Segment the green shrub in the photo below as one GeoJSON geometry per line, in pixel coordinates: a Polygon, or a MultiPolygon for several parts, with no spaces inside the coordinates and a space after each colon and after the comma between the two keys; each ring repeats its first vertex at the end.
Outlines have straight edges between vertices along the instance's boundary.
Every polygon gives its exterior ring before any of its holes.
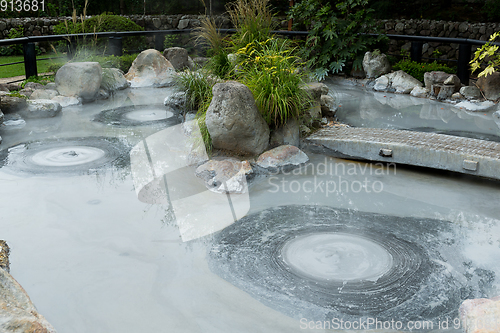
{"type": "Polygon", "coordinates": [[[440,64],[435,61],[431,63],[420,63],[406,59],[400,61],[392,66],[393,70],[401,70],[422,82],[424,82],[424,73],[434,71],[442,71],[447,73],[452,74],[456,73],[456,68],[451,68],[445,65],[440,64]]]}
{"type": "MultiPolygon", "coordinates": [[[[1,46],[0,49],[0,56],[23,55],[23,44],[11,44],[13,45],[5,46],[1,46]]],[[[9,32],[7,39],[21,38],[24,37],[24,28],[21,24],[16,28],[12,28],[9,32]]],[[[37,55],[41,54],[39,46],[35,46],[35,51],[37,55]]]]}
{"type": "Polygon", "coordinates": [[[206,148],[209,153],[212,149],[212,145],[210,136],[205,121],[206,113],[213,97],[212,89],[216,82],[217,81],[209,77],[207,73],[200,72],[184,71],[179,77],[177,83],[182,89],[186,91],[186,107],[189,109],[193,109],[197,110],[196,116],[198,123],[206,148]]]}
{"type": "Polygon", "coordinates": [[[260,43],[255,41],[238,51],[241,60],[240,65],[242,73],[242,82],[247,85],[253,94],[257,105],[266,122],[273,128],[283,125],[290,119],[299,119],[309,104],[310,98],[300,86],[304,83],[303,78],[305,74],[299,74],[300,59],[294,56],[295,49],[291,48],[288,40],[272,38],[260,43]]]}
{"type": "Polygon", "coordinates": [[[336,73],[341,71],[348,61],[353,61],[353,68],[361,68],[363,57],[369,46],[383,41],[386,37],[382,34],[377,37],[362,34],[369,32],[377,32],[375,21],[371,19],[371,9],[367,9],[368,0],[351,0],[332,2],[328,0],[304,0],[295,4],[289,12],[290,17],[294,20],[295,26],[302,25],[310,27],[308,36],[304,45],[301,50],[300,56],[307,60],[308,67],[315,68],[314,76],[318,79],[323,79],[329,72],[336,73]]]}

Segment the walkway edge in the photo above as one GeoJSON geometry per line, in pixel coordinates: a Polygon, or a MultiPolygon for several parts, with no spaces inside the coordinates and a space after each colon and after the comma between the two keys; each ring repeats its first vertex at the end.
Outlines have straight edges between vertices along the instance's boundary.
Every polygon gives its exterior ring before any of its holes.
{"type": "Polygon", "coordinates": [[[495,179],[500,179],[500,143],[496,142],[433,133],[369,128],[338,127],[334,128],[325,128],[318,131],[304,140],[308,148],[324,150],[332,155],[339,157],[420,166],[457,172],[495,179]]]}

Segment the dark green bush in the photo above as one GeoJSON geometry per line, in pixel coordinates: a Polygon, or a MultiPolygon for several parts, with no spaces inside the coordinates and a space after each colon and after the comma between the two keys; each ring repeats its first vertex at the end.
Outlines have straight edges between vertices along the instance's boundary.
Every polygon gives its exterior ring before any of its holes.
{"type": "Polygon", "coordinates": [[[442,71],[447,73],[452,74],[456,73],[456,68],[451,68],[445,65],[440,64],[435,61],[431,63],[420,63],[406,59],[400,61],[392,66],[393,70],[401,70],[422,82],[424,82],[424,73],[434,71],[442,71]]]}

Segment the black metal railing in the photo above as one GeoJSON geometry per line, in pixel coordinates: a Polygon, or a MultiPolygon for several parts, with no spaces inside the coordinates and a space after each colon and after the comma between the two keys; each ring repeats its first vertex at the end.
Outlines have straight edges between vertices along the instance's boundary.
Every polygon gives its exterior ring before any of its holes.
{"type": "MultiPolygon", "coordinates": [[[[191,33],[196,29],[183,29],[181,30],[130,31],[128,32],[108,32],[86,33],[61,35],[39,36],[34,36],[11,39],[0,40],[0,46],[16,44],[23,44],[23,49],[26,78],[38,75],[37,70],[35,46],[35,42],[45,42],[66,40],[68,44],[68,56],[71,58],[75,53],[78,39],[90,36],[97,38],[108,38],[108,53],[112,55],[122,55],[122,38],[125,37],[151,35],[155,36],[154,45],[156,50],[163,51],[163,42],[166,35],[177,34],[186,34],[191,33]]],[[[471,49],[473,45],[482,45],[488,42],[472,39],[440,37],[435,37],[400,35],[389,34],[385,35],[390,39],[399,40],[406,40],[411,42],[410,55],[412,60],[419,62],[422,60],[422,48],[424,42],[431,42],[453,44],[459,44],[459,54],[457,64],[457,75],[464,84],[468,85],[470,73],[469,68],[469,63],[471,59],[471,49]]],[[[286,36],[308,36],[308,31],[283,31],[279,30],[270,32],[286,36]]],[[[218,29],[222,33],[234,33],[237,29],[218,29]]],[[[17,61],[16,63],[4,64],[2,66],[13,64],[22,63],[17,61]]],[[[367,35],[378,36],[378,34],[369,34],[367,35]]],[[[500,43],[491,43],[495,45],[500,45],[500,43]]]]}

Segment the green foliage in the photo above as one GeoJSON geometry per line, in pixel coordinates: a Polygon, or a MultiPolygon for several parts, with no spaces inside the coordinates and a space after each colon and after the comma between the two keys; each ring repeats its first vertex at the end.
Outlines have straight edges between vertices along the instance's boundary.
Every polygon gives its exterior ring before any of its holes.
{"type": "Polygon", "coordinates": [[[196,116],[198,123],[207,151],[211,152],[212,146],[211,140],[205,121],[206,113],[213,97],[212,90],[213,87],[217,81],[210,77],[208,73],[204,72],[199,72],[185,71],[179,77],[177,83],[182,89],[186,91],[186,107],[189,109],[193,109],[197,110],[196,116]]]}
{"type": "Polygon", "coordinates": [[[237,31],[231,38],[235,51],[254,41],[262,42],[268,39],[270,35],[270,31],[276,27],[275,22],[272,20],[273,16],[269,4],[269,0],[237,0],[227,5],[227,11],[233,25],[237,30],[237,31]]]}
{"type": "Polygon", "coordinates": [[[313,75],[322,80],[329,70],[333,73],[341,72],[349,60],[353,62],[354,68],[361,68],[363,54],[369,50],[369,46],[382,41],[387,37],[381,35],[377,37],[361,34],[371,32],[377,32],[376,26],[370,15],[373,10],[366,8],[369,0],[349,0],[333,2],[326,0],[303,0],[293,6],[289,13],[290,18],[294,19],[295,26],[302,25],[309,27],[309,34],[300,54],[305,59],[310,68],[317,68],[313,75]]]}
{"type": "Polygon", "coordinates": [[[304,74],[299,74],[298,68],[301,64],[300,59],[292,55],[296,50],[291,47],[288,40],[271,38],[263,42],[254,41],[238,51],[240,59],[241,81],[249,87],[253,94],[257,105],[266,122],[271,126],[275,128],[285,124],[290,119],[299,119],[309,104],[310,98],[304,90],[300,89],[304,74]]]}
{"type": "Polygon", "coordinates": [[[479,73],[478,77],[485,76],[492,74],[500,69],[500,52],[498,54],[499,46],[490,44],[493,42],[500,36],[500,32],[496,32],[489,37],[489,42],[485,44],[480,48],[476,50],[473,60],[470,61],[472,73],[481,68],[481,65],[486,65],[486,68],[479,73]]]}
{"type": "Polygon", "coordinates": [[[39,83],[43,85],[45,85],[50,82],[54,82],[54,75],[49,75],[51,76],[32,76],[25,80],[21,82],[20,86],[23,88],[24,88],[27,83],[30,82],[39,83]]]}
{"type": "Polygon", "coordinates": [[[482,10],[483,14],[486,15],[489,21],[496,22],[500,21],[500,1],[498,0],[489,0],[491,1],[486,1],[484,6],[482,10]]]}
{"type": "Polygon", "coordinates": [[[422,82],[424,82],[424,73],[434,71],[442,71],[451,74],[457,73],[455,68],[451,68],[445,65],[440,64],[435,61],[431,63],[419,63],[408,59],[404,59],[393,65],[393,70],[401,70],[422,82]]]}
{"type": "MultiPolygon", "coordinates": [[[[3,56],[19,55],[23,55],[23,44],[12,44],[14,45],[4,46],[0,47],[0,55],[3,56]]],[[[13,28],[10,30],[7,38],[9,39],[20,38],[24,37],[24,28],[21,24],[17,28],[13,28]]],[[[41,53],[39,47],[35,45],[35,50],[37,55],[41,53]]]]}
{"type": "Polygon", "coordinates": [[[24,99],[28,99],[28,97],[19,93],[20,92],[14,91],[16,92],[11,92],[7,93],[7,96],[14,97],[22,98],[24,99]]]}

